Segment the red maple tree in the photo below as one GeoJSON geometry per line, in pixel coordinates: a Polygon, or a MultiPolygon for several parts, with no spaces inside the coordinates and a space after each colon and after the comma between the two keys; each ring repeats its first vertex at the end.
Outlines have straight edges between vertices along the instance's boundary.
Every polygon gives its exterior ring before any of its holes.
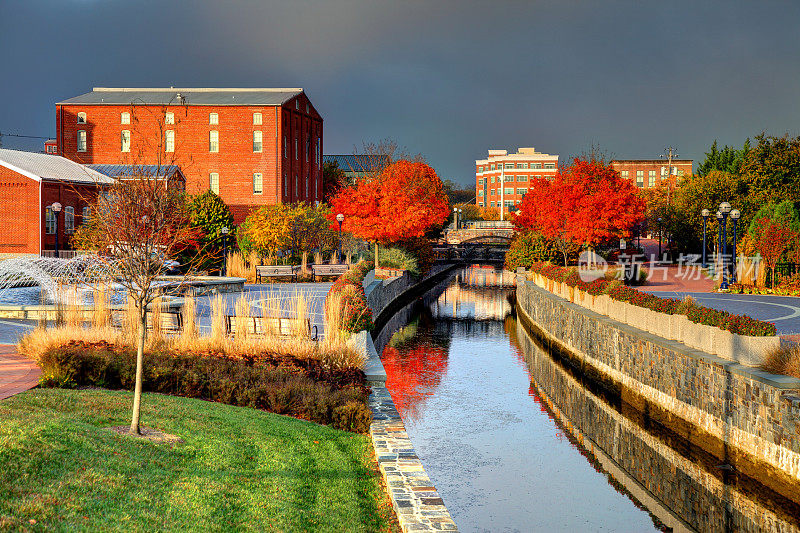
{"type": "Polygon", "coordinates": [[[755,246],[772,274],[772,278],[771,287],[775,288],[775,275],[776,265],[779,259],[788,248],[790,243],[798,238],[798,235],[785,223],[765,217],[756,221],[756,228],[755,235],[756,239],[755,246]]]}
{"type": "Polygon", "coordinates": [[[515,224],[519,230],[534,230],[555,241],[566,257],[566,244],[573,243],[591,248],[601,243],[626,236],[630,233],[630,229],[644,217],[645,203],[631,182],[622,178],[611,166],[600,161],[575,158],[572,164],[559,170],[553,181],[542,179],[534,180],[520,205],[518,214],[515,218],[515,224]]]}
{"type": "Polygon", "coordinates": [[[385,244],[423,236],[430,227],[442,223],[449,214],[448,200],[443,191],[442,183],[433,168],[424,163],[401,160],[387,166],[377,175],[364,177],[354,185],[342,189],[331,199],[332,211],[330,218],[333,222],[337,213],[345,215],[342,229],[368,241],[385,244]]]}

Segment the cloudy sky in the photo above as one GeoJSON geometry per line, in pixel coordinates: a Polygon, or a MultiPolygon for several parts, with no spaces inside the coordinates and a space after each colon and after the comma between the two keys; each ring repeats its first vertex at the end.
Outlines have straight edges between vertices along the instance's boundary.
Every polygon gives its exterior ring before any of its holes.
{"type": "MultiPolygon", "coordinates": [[[[0,132],[37,136],[55,135],[54,102],[89,91],[93,86],[258,87],[303,87],[325,120],[325,153],[351,153],[364,142],[392,138],[412,152],[421,152],[443,177],[471,184],[474,161],[490,149],[529,146],[564,157],[587,151],[592,144],[619,158],[656,158],[668,146],[676,147],[680,156],[699,160],[713,140],[736,145],[760,132],[800,134],[800,1],[589,1],[565,0],[510,2],[292,0],[287,2],[84,0],[0,0],[0,132]]],[[[4,146],[38,148],[41,141],[3,137],[4,146]]]]}

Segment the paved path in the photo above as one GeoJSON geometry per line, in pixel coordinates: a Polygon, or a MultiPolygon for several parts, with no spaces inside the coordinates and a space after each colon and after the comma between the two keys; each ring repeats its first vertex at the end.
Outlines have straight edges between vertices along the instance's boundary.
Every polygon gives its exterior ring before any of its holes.
{"type": "Polygon", "coordinates": [[[15,345],[0,345],[0,400],[7,398],[13,395],[30,389],[38,385],[38,381],[41,371],[37,365],[31,360],[17,354],[15,345]]]}

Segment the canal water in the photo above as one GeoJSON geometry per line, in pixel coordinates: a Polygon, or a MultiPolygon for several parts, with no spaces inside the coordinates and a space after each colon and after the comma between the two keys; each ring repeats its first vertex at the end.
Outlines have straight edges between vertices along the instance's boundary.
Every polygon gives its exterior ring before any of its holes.
{"type": "Polygon", "coordinates": [[[421,461],[461,531],[717,531],[800,530],[800,508],[749,479],[741,479],[698,450],[648,421],[644,416],[594,386],[544,348],[514,314],[514,274],[477,266],[458,271],[396,314],[375,338],[387,375],[387,385],[421,461]]]}

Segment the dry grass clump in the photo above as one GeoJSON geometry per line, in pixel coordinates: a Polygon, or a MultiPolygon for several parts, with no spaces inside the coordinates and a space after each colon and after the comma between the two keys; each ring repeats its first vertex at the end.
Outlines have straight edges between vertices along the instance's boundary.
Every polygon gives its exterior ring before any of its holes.
{"type": "Polygon", "coordinates": [[[196,321],[197,316],[196,305],[196,300],[193,291],[189,289],[184,296],[184,301],[182,313],[183,315],[183,328],[180,335],[189,339],[193,339],[197,337],[198,333],[196,321]]]}
{"type": "Polygon", "coordinates": [[[783,346],[768,353],[765,361],[761,366],[762,369],[773,374],[780,374],[800,378],[800,345],[794,344],[788,346],[783,346]]]}
{"type": "Polygon", "coordinates": [[[221,342],[227,337],[227,327],[225,315],[226,311],[226,305],[222,296],[218,294],[213,298],[211,300],[211,338],[216,342],[221,342]]]}
{"type": "Polygon", "coordinates": [[[259,257],[257,253],[253,252],[245,259],[241,252],[236,251],[227,255],[226,260],[226,272],[227,276],[244,278],[248,283],[255,283],[255,268],[259,263],[259,257]]]}
{"type": "Polygon", "coordinates": [[[92,315],[92,325],[96,328],[104,328],[110,325],[110,309],[109,311],[106,289],[106,285],[101,283],[94,287],[93,293],[94,307],[92,315]]]}

